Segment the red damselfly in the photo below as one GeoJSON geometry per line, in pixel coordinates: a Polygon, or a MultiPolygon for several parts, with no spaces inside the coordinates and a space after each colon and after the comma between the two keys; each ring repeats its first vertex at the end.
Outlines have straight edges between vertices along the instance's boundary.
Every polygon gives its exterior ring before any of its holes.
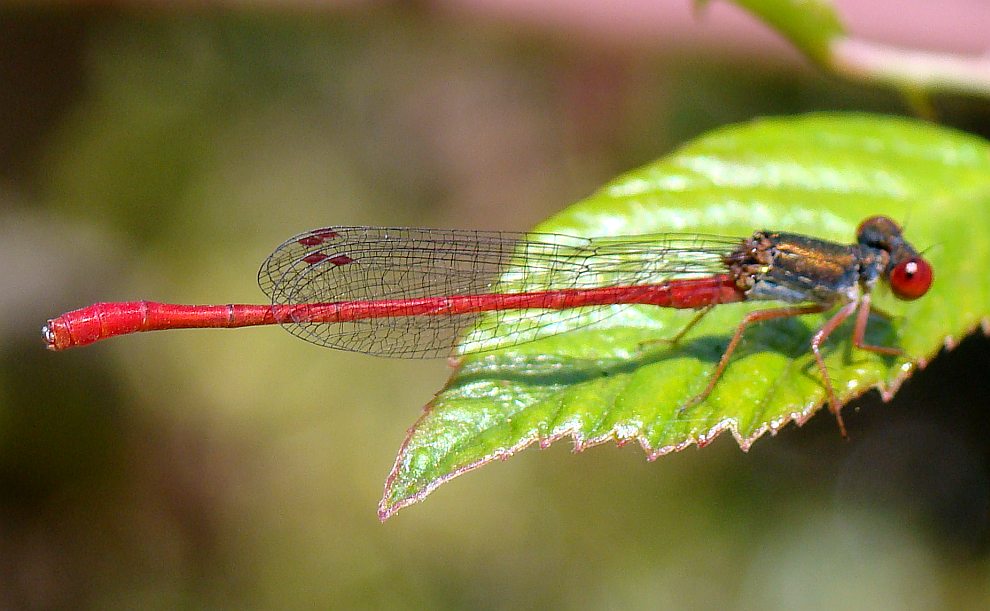
{"type": "Polygon", "coordinates": [[[871,304],[871,293],[878,281],[885,281],[898,298],[909,300],[924,296],[933,280],[933,269],[903,237],[900,227],[888,217],[874,216],[860,223],[855,244],[841,244],[793,233],[758,231],[745,238],[673,233],[584,239],[567,235],[403,228],[329,227],[300,234],[280,245],[259,269],[259,285],[271,299],[271,305],[178,305],[144,301],[95,304],[49,320],[42,330],[49,349],[61,350],[139,331],[185,328],[229,328],[280,323],[297,336],[323,346],[384,356],[418,358],[447,356],[467,328],[476,342],[458,347],[461,353],[493,348],[484,338],[497,338],[500,348],[568,329],[592,307],[605,311],[626,304],[700,310],[691,325],[716,305],[747,301],[778,301],[787,305],[748,313],[737,327],[704,390],[684,407],[698,403],[712,391],[748,326],[761,321],[837,310],[813,336],[810,345],[823,379],[831,409],[845,434],[838,404],[820,346],[843,321],[856,313],[853,341],[858,348],[883,354],[900,355],[898,348],[869,345],[864,340],[871,304]]]}

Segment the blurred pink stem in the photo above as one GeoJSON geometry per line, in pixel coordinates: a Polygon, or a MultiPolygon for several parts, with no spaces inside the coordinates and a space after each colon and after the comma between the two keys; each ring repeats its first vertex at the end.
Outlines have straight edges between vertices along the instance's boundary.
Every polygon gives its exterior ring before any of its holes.
{"type": "Polygon", "coordinates": [[[838,73],[851,77],[882,82],[906,89],[933,91],[953,91],[990,97],[990,56],[971,57],[903,49],[850,38],[839,38],[831,46],[833,67],[838,73]]]}

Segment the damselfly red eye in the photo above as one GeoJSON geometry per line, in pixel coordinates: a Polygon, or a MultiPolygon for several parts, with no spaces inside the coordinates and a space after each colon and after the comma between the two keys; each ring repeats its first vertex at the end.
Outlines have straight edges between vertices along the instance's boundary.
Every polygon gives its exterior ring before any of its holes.
{"type": "Polygon", "coordinates": [[[889,283],[896,296],[905,300],[913,300],[922,296],[927,292],[933,281],[933,273],[932,268],[923,258],[916,256],[901,262],[894,267],[890,274],[889,283]]]}

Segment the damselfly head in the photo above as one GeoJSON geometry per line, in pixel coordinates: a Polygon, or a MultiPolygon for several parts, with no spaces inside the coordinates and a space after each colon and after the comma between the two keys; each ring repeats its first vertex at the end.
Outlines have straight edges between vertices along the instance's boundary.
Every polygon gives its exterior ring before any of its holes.
{"type": "Polygon", "coordinates": [[[887,268],[887,278],[892,290],[897,297],[904,300],[913,300],[925,295],[932,283],[934,275],[931,265],[903,238],[900,226],[887,216],[872,216],[861,222],[857,230],[857,240],[862,245],[888,252],[890,264],[887,268]]]}

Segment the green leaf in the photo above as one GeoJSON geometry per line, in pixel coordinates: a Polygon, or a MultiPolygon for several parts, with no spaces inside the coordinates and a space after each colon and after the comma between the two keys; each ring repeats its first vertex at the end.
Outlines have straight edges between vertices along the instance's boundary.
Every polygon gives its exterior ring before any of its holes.
{"type": "Polygon", "coordinates": [[[794,45],[813,60],[825,66],[830,64],[830,43],[845,34],[843,26],[831,3],[827,0],[731,0],[736,4],[752,13],[774,28],[794,45]]]}
{"type": "MultiPolygon", "coordinates": [[[[904,222],[907,239],[925,252],[937,275],[930,293],[915,302],[900,302],[880,287],[874,292],[874,305],[890,315],[870,317],[867,342],[903,348],[907,357],[886,357],[851,346],[851,320],[836,330],[825,345],[827,366],[841,402],[877,388],[888,398],[913,369],[981,324],[990,330],[990,276],[985,269],[990,256],[990,147],[981,139],[916,121],[869,115],[814,115],[795,119],[769,119],[717,130],[659,161],[633,171],[537,227],[541,231],[590,236],[682,231],[746,236],[759,229],[786,230],[851,244],[857,224],[868,215],[884,214],[904,222]]],[[[413,427],[398,456],[379,508],[382,519],[422,498],[446,480],[498,458],[504,458],[537,441],[542,446],[569,435],[579,449],[609,440],[637,441],[652,459],[695,443],[703,445],[725,430],[731,431],[744,450],[766,431],[775,432],[792,420],[802,424],[822,405],[826,393],[809,349],[810,337],[832,313],[759,323],[750,329],[715,389],[702,403],[682,412],[678,409],[704,388],[735,327],[747,311],[773,307],[773,302],[720,305],[676,345],[653,341],[674,336],[694,313],[641,305],[625,308],[597,324],[510,348],[463,358],[450,380],[413,427]]]]}

